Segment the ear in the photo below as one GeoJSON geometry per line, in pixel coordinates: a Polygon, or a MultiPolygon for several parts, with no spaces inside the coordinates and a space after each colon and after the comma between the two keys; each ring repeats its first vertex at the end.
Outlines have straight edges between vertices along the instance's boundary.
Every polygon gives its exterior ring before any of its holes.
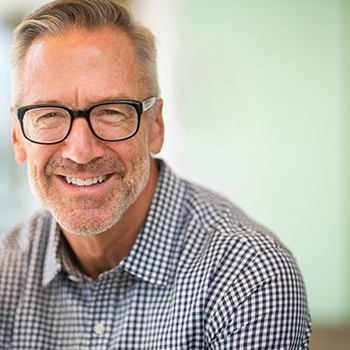
{"type": "Polygon", "coordinates": [[[164,139],[164,124],[162,112],[163,108],[163,100],[160,98],[157,102],[155,107],[156,109],[154,118],[150,126],[149,143],[149,149],[152,154],[158,154],[161,150],[163,145],[164,139]]]}
{"type": "Polygon", "coordinates": [[[13,148],[14,148],[15,158],[18,163],[22,163],[26,161],[27,157],[27,153],[25,145],[25,140],[22,133],[21,128],[14,111],[13,106],[12,108],[11,106],[10,111],[12,118],[13,123],[12,126],[12,134],[11,136],[13,148]]]}

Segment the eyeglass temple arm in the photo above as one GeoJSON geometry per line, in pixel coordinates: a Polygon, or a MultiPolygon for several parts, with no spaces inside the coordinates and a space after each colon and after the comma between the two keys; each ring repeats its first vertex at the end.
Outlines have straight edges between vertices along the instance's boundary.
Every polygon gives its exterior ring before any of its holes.
{"type": "Polygon", "coordinates": [[[149,109],[154,105],[157,100],[157,98],[156,97],[152,97],[143,102],[142,103],[143,112],[147,111],[149,109]]]}

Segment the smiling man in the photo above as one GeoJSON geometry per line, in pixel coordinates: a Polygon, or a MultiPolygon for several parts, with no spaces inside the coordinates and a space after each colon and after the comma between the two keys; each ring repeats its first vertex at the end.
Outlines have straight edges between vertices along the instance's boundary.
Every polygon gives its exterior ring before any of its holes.
{"type": "MultiPolygon", "coordinates": [[[[13,129],[13,139],[17,160],[22,162],[28,159],[28,170],[31,187],[34,193],[57,220],[76,256],[80,267],[89,275],[95,278],[102,272],[113,267],[127,255],[144,221],[156,186],[158,174],[154,160],[151,160],[150,152],[155,154],[160,151],[163,139],[162,100],[157,97],[158,91],[142,72],[142,59],[136,56],[134,45],[128,35],[120,29],[107,26],[87,30],[77,23],[62,33],[42,34],[35,38],[27,49],[24,61],[16,66],[18,92],[15,96],[16,106],[26,106],[17,108],[16,114],[21,117],[13,129]]],[[[25,26],[16,34],[26,30],[25,26]]]]}
{"type": "Polygon", "coordinates": [[[154,39],[149,30],[134,22],[127,10],[110,0],[59,0],[46,5],[24,20],[15,31],[12,52],[13,81],[12,138],[17,162],[27,162],[29,181],[33,192],[44,206],[28,221],[7,233],[0,241],[0,349],[309,349],[310,321],[302,278],[292,255],[269,231],[253,222],[225,199],[178,178],[163,161],[154,157],[162,148],[164,133],[162,103],[158,88],[154,39]]]}

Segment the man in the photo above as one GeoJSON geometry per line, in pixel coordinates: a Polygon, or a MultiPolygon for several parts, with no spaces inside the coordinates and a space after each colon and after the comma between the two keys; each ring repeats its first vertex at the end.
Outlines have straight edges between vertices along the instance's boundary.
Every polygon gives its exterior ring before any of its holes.
{"type": "Polygon", "coordinates": [[[58,0],[45,6],[23,21],[15,31],[12,54],[13,76],[12,138],[17,162],[27,162],[30,187],[45,207],[29,220],[5,235],[0,242],[0,349],[309,349],[310,321],[302,278],[291,254],[267,230],[253,222],[226,200],[176,177],[164,162],[153,157],[161,150],[164,133],[162,106],[157,80],[154,38],[147,29],[135,23],[125,9],[109,0],[58,0]]]}

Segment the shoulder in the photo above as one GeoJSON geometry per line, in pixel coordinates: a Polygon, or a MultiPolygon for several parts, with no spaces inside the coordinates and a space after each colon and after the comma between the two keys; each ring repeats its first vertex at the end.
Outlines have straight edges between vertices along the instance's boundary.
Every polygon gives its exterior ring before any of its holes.
{"type": "Polygon", "coordinates": [[[188,216],[186,232],[186,244],[183,250],[186,262],[199,260],[206,276],[208,297],[218,297],[218,292],[223,298],[228,292],[232,301],[236,307],[263,286],[269,284],[279,284],[297,291],[299,297],[304,298],[305,294],[302,277],[296,261],[293,255],[285,245],[268,229],[252,220],[243,212],[228,200],[217,194],[192,184],[187,184],[187,204],[188,216]]]}
{"type": "Polygon", "coordinates": [[[31,218],[6,233],[2,234],[0,238],[0,318],[2,322],[0,322],[0,341],[3,345],[12,333],[16,312],[19,304],[25,292],[33,289],[33,284],[29,283],[32,268],[33,271],[33,265],[37,265],[38,256],[43,255],[39,245],[45,241],[43,231],[47,216],[46,212],[42,211],[37,213],[31,218]]]}
{"type": "Polygon", "coordinates": [[[240,209],[231,202],[222,196],[211,191],[192,184],[188,184],[188,205],[190,215],[197,223],[198,227],[201,227],[206,245],[207,253],[216,252],[218,265],[224,260],[236,260],[242,262],[246,260],[258,265],[260,273],[265,271],[267,275],[274,275],[295,269],[297,266],[293,255],[274,233],[264,226],[256,222],[248,216],[240,209]]]}
{"type": "Polygon", "coordinates": [[[253,330],[256,325],[261,323],[260,330],[270,332],[269,337],[273,338],[273,331],[282,341],[284,329],[291,339],[299,337],[306,343],[309,335],[310,321],[303,279],[298,266],[292,254],[271,231],[251,219],[231,202],[219,195],[191,184],[187,184],[187,208],[190,218],[187,225],[188,242],[193,241],[192,246],[188,251],[188,256],[196,254],[197,263],[203,267],[202,280],[205,302],[205,320],[208,342],[225,341],[231,340],[253,330]],[[283,320],[293,317],[291,322],[283,320]],[[300,333],[296,332],[299,328],[300,333]]]}
{"type": "Polygon", "coordinates": [[[45,230],[45,225],[50,225],[51,218],[49,213],[43,209],[34,214],[32,217],[0,236],[0,279],[6,275],[13,273],[15,268],[17,274],[21,270],[26,270],[28,266],[26,259],[32,256],[33,250],[39,250],[39,247],[46,243],[46,238],[44,234],[45,230]]]}
{"type": "Polygon", "coordinates": [[[185,205],[189,221],[195,222],[197,230],[203,234],[203,238],[207,241],[214,242],[222,242],[231,247],[239,244],[252,250],[257,254],[263,254],[264,252],[281,251],[291,254],[289,252],[276,236],[268,229],[247,216],[244,212],[230,201],[221,195],[209,190],[187,182],[186,185],[186,198],[185,205]]]}
{"type": "Polygon", "coordinates": [[[4,300],[9,297],[12,301],[18,297],[26,284],[31,273],[42,271],[43,266],[43,262],[45,258],[47,242],[49,237],[49,228],[53,223],[52,217],[47,211],[43,209],[34,214],[31,218],[4,234],[0,238],[0,298],[3,302],[0,309],[6,307],[4,300]]]}
{"type": "Polygon", "coordinates": [[[0,250],[2,253],[19,253],[28,250],[33,237],[37,231],[41,231],[44,221],[46,215],[47,217],[47,213],[45,210],[41,210],[33,215],[32,217],[25,221],[21,223],[12,229],[0,235],[0,250]]]}

